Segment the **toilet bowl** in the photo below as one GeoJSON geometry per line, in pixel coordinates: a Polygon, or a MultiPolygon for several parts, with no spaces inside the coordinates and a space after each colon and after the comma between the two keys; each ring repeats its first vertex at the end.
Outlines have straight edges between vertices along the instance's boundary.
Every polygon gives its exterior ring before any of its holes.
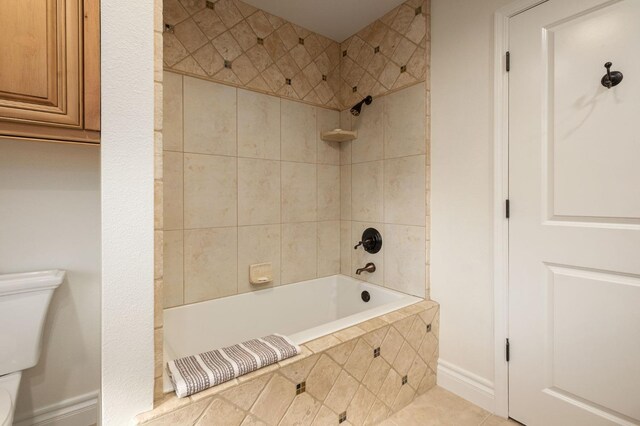
{"type": "Polygon", "coordinates": [[[13,419],[22,370],[30,368],[36,365],[40,356],[43,326],[51,299],[55,290],[64,280],[65,272],[58,270],[0,275],[0,426],[11,426],[13,419]]]}
{"type": "Polygon", "coordinates": [[[12,424],[20,381],[22,373],[20,371],[2,376],[0,376],[0,426],[11,426],[12,424]]]}

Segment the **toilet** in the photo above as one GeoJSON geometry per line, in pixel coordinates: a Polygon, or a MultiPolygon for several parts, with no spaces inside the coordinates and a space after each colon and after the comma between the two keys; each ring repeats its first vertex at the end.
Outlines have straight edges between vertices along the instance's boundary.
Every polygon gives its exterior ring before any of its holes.
{"type": "Polygon", "coordinates": [[[12,425],[16,402],[22,371],[36,365],[40,356],[43,326],[47,311],[54,291],[64,280],[65,272],[60,270],[51,270],[47,271],[0,275],[0,426],[8,426],[12,425]]]}

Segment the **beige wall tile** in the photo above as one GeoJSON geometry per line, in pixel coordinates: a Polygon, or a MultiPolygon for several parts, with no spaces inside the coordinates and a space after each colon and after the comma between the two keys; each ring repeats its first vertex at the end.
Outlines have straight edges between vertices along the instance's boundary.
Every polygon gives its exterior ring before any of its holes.
{"type": "Polygon", "coordinates": [[[318,222],[317,265],[318,277],[334,275],[340,273],[340,221],[330,221],[318,222]]]}
{"type": "Polygon", "coordinates": [[[351,154],[352,148],[351,150],[352,141],[348,141],[350,142],[342,142],[340,145],[340,164],[342,165],[346,165],[351,164],[351,154]]]}
{"type": "Polygon", "coordinates": [[[237,293],[237,227],[218,228],[186,230],[184,235],[185,241],[184,245],[185,265],[185,303],[190,303],[232,295],[237,293]]]}
{"type": "Polygon", "coordinates": [[[272,224],[281,222],[280,207],[281,197],[280,162],[271,160],[238,158],[238,225],[272,224]]]}
{"type": "Polygon", "coordinates": [[[183,268],[184,255],[183,246],[183,230],[178,230],[174,231],[164,231],[164,286],[163,286],[164,308],[176,306],[183,304],[184,277],[183,268]]]}
{"type": "Polygon", "coordinates": [[[384,97],[384,152],[385,158],[392,158],[426,153],[425,116],[425,91],[424,82],[388,95],[384,97]]]}
{"type": "Polygon", "coordinates": [[[164,178],[163,183],[163,213],[164,217],[163,221],[165,230],[182,229],[184,225],[183,218],[183,153],[165,151],[163,161],[163,174],[164,178]]]}
{"type": "Polygon", "coordinates": [[[341,215],[341,198],[340,191],[341,187],[340,180],[340,166],[336,165],[327,165],[319,164],[317,167],[318,193],[317,212],[317,220],[339,220],[341,215]]]}
{"type": "Polygon", "coordinates": [[[245,90],[238,89],[238,155],[242,157],[260,158],[278,160],[280,159],[280,99],[276,97],[245,90]]]}
{"type": "Polygon", "coordinates": [[[379,222],[383,221],[383,161],[375,161],[352,165],[352,190],[351,194],[352,202],[352,219],[358,221],[379,222]]]}
{"type": "Polygon", "coordinates": [[[355,118],[350,112],[350,107],[341,111],[340,112],[340,128],[344,129],[345,130],[352,130],[353,128],[352,123],[355,118]]]}
{"type": "Polygon", "coordinates": [[[183,79],[182,75],[164,71],[163,79],[163,149],[173,151],[182,151],[183,147],[183,79]]]}
{"type": "Polygon", "coordinates": [[[352,165],[341,165],[340,168],[340,209],[341,211],[340,216],[341,220],[351,220],[352,212],[352,201],[351,196],[352,182],[351,177],[352,165]]]}
{"type": "Polygon", "coordinates": [[[340,221],[340,273],[349,276],[352,274],[352,262],[351,258],[353,250],[353,246],[357,243],[353,243],[351,228],[353,222],[349,221],[340,221]]]}
{"type": "Polygon", "coordinates": [[[195,154],[185,154],[184,165],[184,221],[186,229],[197,228],[227,226],[237,226],[237,158],[195,154]]]}
{"type": "Polygon", "coordinates": [[[364,105],[360,116],[353,118],[354,128],[358,132],[358,136],[356,140],[352,141],[352,163],[356,163],[379,160],[383,160],[383,110],[384,98],[379,99],[375,99],[371,105],[364,105]]]}
{"type": "Polygon", "coordinates": [[[286,223],[291,222],[313,221],[317,220],[317,178],[316,165],[304,163],[281,162],[282,201],[281,209],[282,215],[282,221],[286,223]]]}
{"type": "Polygon", "coordinates": [[[316,163],[317,158],[316,137],[316,108],[309,105],[287,100],[282,100],[281,103],[282,116],[281,121],[281,130],[282,134],[281,145],[281,159],[287,161],[292,161],[312,163],[316,163]]]}
{"type": "Polygon", "coordinates": [[[184,77],[184,148],[185,152],[225,155],[237,155],[236,136],[236,89],[228,86],[190,77],[184,77]]]}
{"type": "Polygon", "coordinates": [[[254,290],[280,285],[281,254],[281,224],[274,225],[248,226],[240,226],[238,229],[238,293],[242,293],[254,290]],[[262,285],[254,285],[249,282],[249,266],[253,264],[261,263],[272,262],[273,274],[273,283],[262,285]]]}
{"type": "Polygon", "coordinates": [[[316,278],[317,274],[317,226],[316,222],[306,222],[308,223],[282,224],[282,266],[281,279],[283,284],[292,283],[316,278]]]}
{"type": "Polygon", "coordinates": [[[426,215],[425,206],[426,189],[425,184],[425,155],[420,155],[385,160],[384,165],[384,222],[389,223],[410,225],[425,226],[426,215]]]}
{"type": "Polygon", "coordinates": [[[340,165],[340,143],[336,142],[329,142],[321,140],[321,133],[327,131],[340,128],[340,113],[337,111],[318,107],[316,108],[317,120],[317,129],[316,133],[318,154],[317,161],[320,164],[327,164],[340,165]]]}
{"type": "Polygon", "coordinates": [[[385,273],[384,278],[385,286],[400,291],[424,298],[426,281],[425,274],[425,227],[386,224],[384,228],[384,253],[385,273]]]}
{"type": "Polygon", "coordinates": [[[351,276],[357,279],[381,285],[384,283],[384,254],[386,247],[386,238],[384,230],[384,225],[380,223],[374,223],[352,222],[352,234],[351,238],[352,244],[351,248],[352,252],[351,259],[352,257],[351,276]],[[363,231],[370,227],[377,229],[383,236],[383,245],[380,251],[374,254],[366,252],[361,246],[354,250],[353,248],[362,238],[363,231]],[[369,262],[376,264],[376,271],[372,273],[364,272],[360,275],[355,274],[356,269],[364,267],[369,262]]]}

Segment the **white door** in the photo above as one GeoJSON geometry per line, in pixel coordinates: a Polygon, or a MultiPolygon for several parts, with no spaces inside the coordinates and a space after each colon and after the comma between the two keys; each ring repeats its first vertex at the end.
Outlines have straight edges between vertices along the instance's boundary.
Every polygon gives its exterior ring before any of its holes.
{"type": "Polygon", "coordinates": [[[509,415],[528,426],[640,424],[640,0],[550,0],[510,19],[509,48],[512,66],[509,75],[509,185],[510,208],[509,231],[509,415]],[[611,70],[623,72],[622,83],[607,90],[601,83],[606,61],[613,63],[611,70]]]}

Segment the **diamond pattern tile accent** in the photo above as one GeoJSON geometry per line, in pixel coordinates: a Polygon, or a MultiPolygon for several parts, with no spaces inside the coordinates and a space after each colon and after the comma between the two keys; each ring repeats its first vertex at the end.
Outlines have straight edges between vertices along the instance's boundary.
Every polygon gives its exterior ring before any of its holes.
{"type": "Polygon", "coordinates": [[[428,6],[426,2],[415,8],[415,2],[409,1],[397,7],[381,18],[372,23],[342,43],[343,59],[340,70],[343,87],[358,87],[358,93],[347,90],[340,90],[341,102],[346,107],[358,102],[363,95],[379,96],[391,90],[396,90],[425,80],[427,56],[423,46],[429,39],[427,14],[428,6]]]}
{"type": "Polygon", "coordinates": [[[408,404],[417,396],[436,386],[437,342],[438,306],[430,302],[421,302],[382,317],[386,319],[367,322],[368,333],[358,336],[315,354],[305,347],[300,360],[291,359],[257,377],[226,386],[222,384],[220,392],[213,388],[190,398],[179,399],[174,396],[154,410],[138,416],[138,423],[160,426],[179,417],[184,425],[203,424],[212,421],[215,415],[233,424],[335,424],[343,418],[345,423],[354,425],[375,424],[382,421],[408,404]],[[371,343],[381,344],[381,356],[374,357],[374,348],[371,343]],[[427,333],[424,317],[434,326],[432,332],[427,333]],[[191,413],[191,409],[195,413],[187,419],[182,413],[191,413]],[[198,415],[205,407],[209,407],[199,419],[198,415]]]}
{"type": "Polygon", "coordinates": [[[342,106],[338,94],[339,84],[328,84],[333,73],[336,81],[340,79],[340,61],[336,54],[340,49],[340,44],[237,0],[166,0],[164,4],[165,19],[173,31],[164,33],[165,69],[203,77],[215,81],[246,87],[297,100],[304,100],[319,105],[338,109],[342,106]]]}
{"type": "Polygon", "coordinates": [[[164,35],[164,63],[166,69],[244,87],[341,110],[357,102],[365,95],[379,96],[391,90],[396,90],[425,80],[427,71],[428,13],[428,1],[409,0],[340,44],[238,0],[165,0],[164,5],[164,19],[167,26],[164,35]],[[230,63],[223,72],[219,67],[220,59],[230,63]]]}

